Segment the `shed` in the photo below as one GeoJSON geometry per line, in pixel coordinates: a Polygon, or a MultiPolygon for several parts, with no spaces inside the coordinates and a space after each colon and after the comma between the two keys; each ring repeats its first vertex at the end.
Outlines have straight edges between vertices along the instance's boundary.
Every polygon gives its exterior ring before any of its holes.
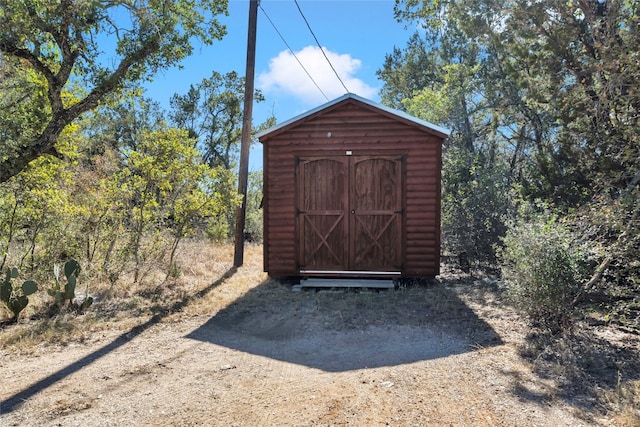
{"type": "Polygon", "coordinates": [[[345,277],[434,277],[439,274],[440,256],[441,143],[449,135],[447,130],[353,94],[347,94],[260,133],[257,138],[263,144],[264,226],[264,269],[270,276],[345,277]]]}

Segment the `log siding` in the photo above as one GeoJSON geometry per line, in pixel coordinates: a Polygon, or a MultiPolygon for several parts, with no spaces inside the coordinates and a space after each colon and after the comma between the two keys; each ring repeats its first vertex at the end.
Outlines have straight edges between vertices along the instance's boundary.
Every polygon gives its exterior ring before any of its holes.
{"type": "Polygon", "coordinates": [[[336,156],[363,156],[402,159],[401,222],[401,270],[398,275],[404,277],[435,277],[439,272],[440,259],[441,157],[442,142],[447,135],[445,130],[410,118],[351,94],[343,97],[299,118],[285,123],[260,135],[259,139],[263,146],[264,200],[264,270],[272,276],[300,276],[300,228],[297,218],[298,201],[297,172],[299,159],[336,156]]]}

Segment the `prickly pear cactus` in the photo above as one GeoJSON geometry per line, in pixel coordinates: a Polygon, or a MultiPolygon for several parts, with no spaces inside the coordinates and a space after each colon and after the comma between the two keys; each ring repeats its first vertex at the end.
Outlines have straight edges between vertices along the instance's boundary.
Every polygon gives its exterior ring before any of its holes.
{"type": "Polygon", "coordinates": [[[27,306],[29,301],[28,296],[33,294],[38,290],[38,286],[36,282],[31,280],[24,281],[18,289],[12,284],[12,280],[18,277],[19,273],[18,269],[14,267],[8,270],[3,281],[0,284],[0,299],[4,304],[13,314],[11,321],[17,322],[19,315],[27,306]]]}
{"type": "Polygon", "coordinates": [[[75,297],[75,292],[77,280],[80,270],[80,266],[77,261],[73,259],[65,263],[64,267],[64,271],[67,281],[64,288],[64,297],[71,303],[75,297]]]}
{"type": "Polygon", "coordinates": [[[54,266],[54,271],[55,283],[51,288],[47,290],[48,294],[53,297],[58,307],[62,307],[66,303],[68,307],[80,313],[90,306],[93,302],[93,298],[88,296],[84,300],[82,303],[78,304],[74,302],[78,276],[81,270],[80,265],[76,260],[72,259],[64,264],[64,268],[63,269],[66,280],[63,286],[60,280],[60,269],[59,265],[54,266]]]}

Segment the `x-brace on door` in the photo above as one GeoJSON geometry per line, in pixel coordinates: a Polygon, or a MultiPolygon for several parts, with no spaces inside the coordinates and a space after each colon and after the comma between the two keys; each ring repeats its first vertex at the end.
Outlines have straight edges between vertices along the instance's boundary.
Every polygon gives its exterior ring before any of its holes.
{"type": "Polygon", "coordinates": [[[351,271],[385,272],[392,271],[401,271],[402,265],[402,158],[395,156],[325,156],[321,157],[302,157],[298,159],[297,182],[297,215],[299,239],[298,262],[301,271],[324,271],[328,272],[351,271]]]}

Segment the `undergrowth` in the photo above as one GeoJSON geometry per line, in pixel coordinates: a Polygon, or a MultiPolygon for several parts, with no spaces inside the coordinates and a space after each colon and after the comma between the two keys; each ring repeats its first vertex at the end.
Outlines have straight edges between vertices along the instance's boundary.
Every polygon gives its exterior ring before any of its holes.
{"type": "MultiPolygon", "coordinates": [[[[134,283],[131,277],[123,276],[114,284],[96,274],[87,278],[94,302],[90,309],[81,314],[65,307],[60,308],[44,290],[31,296],[31,301],[16,324],[9,324],[6,320],[10,319],[10,313],[0,311],[0,348],[21,352],[29,352],[40,345],[66,345],[73,342],[82,342],[103,330],[132,328],[161,313],[165,315],[170,308],[179,304],[221,276],[231,265],[233,246],[226,244],[215,244],[204,241],[186,241],[182,251],[176,262],[182,271],[181,277],[165,279],[165,274],[160,268],[149,273],[145,281],[134,283]]],[[[247,251],[256,250],[249,245],[247,251]]]]}

